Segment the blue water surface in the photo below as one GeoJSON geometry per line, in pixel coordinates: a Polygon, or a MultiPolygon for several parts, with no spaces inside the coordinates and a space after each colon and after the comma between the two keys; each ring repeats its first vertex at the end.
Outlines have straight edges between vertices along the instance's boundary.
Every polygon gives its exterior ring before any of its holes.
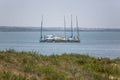
{"type": "MultiPolygon", "coordinates": [[[[41,54],[48,55],[53,54],[72,53],[85,54],[96,57],[102,57],[115,58],[120,57],[120,32],[110,31],[98,32],[100,31],[91,32],[87,32],[83,31],[85,32],[80,32],[80,36],[81,42],[79,43],[41,43],[39,42],[40,36],[40,32],[0,32],[0,50],[13,49],[15,49],[17,51],[35,51],[41,54]]],[[[60,36],[64,36],[64,32],[60,31],[45,31],[47,32],[43,32],[43,35],[51,34],[60,36]]],[[[67,36],[70,36],[70,32],[67,32],[67,36]]],[[[74,33],[74,36],[76,36],[76,33],[74,33]]]]}

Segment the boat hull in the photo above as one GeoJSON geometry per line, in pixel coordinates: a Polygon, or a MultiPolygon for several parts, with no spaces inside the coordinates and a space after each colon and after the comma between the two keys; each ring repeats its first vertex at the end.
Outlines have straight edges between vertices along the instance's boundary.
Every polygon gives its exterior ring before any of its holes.
{"type": "Polygon", "coordinates": [[[56,43],[80,43],[80,40],[40,40],[41,44],[43,42],[56,43]]]}

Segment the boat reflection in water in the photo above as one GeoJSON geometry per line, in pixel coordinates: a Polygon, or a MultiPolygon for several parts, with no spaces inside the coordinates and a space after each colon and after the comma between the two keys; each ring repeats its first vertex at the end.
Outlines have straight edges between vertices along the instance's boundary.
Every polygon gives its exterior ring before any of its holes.
{"type": "Polygon", "coordinates": [[[70,37],[66,37],[66,25],[65,16],[64,19],[64,37],[53,35],[47,35],[43,36],[42,33],[43,29],[42,31],[43,25],[43,18],[42,16],[41,25],[41,33],[40,42],[80,42],[79,34],[79,30],[77,16],[76,17],[76,25],[77,29],[76,27],[77,35],[78,36],[73,36],[73,32],[72,19],[72,14],[71,16],[71,36],[70,37]]]}

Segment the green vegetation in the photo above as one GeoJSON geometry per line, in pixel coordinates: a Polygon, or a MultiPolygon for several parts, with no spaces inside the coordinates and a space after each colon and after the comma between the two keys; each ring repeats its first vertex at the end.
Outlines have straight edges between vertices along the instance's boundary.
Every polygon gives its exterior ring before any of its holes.
{"type": "Polygon", "coordinates": [[[18,52],[14,50],[10,49],[11,50],[1,51],[0,52],[0,80],[120,80],[120,58],[115,59],[103,58],[97,58],[91,57],[87,55],[73,54],[67,54],[65,53],[61,55],[54,55],[54,54],[49,56],[37,54],[37,52],[27,52],[21,51],[23,52],[18,52]]]}

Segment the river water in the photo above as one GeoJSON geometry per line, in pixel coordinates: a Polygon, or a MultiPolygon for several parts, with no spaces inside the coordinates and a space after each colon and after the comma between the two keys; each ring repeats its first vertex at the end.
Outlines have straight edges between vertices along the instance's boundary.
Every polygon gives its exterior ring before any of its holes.
{"type": "MultiPolygon", "coordinates": [[[[87,32],[83,31],[85,32],[80,32],[80,36],[81,42],[79,43],[41,43],[39,42],[40,36],[40,32],[0,32],[0,50],[13,49],[15,49],[17,51],[35,51],[41,54],[48,55],[53,54],[72,53],[85,54],[96,57],[102,57],[115,58],[120,57],[120,32],[110,31],[106,31],[102,32],[98,31],[91,32],[87,32]]],[[[60,36],[64,36],[64,32],[60,31],[47,31],[42,34],[44,35],[51,34],[60,36]]],[[[67,36],[70,36],[70,32],[67,32],[67,36]]],[[[76,35],[75,32],[74,34],[76,35]]]]}

